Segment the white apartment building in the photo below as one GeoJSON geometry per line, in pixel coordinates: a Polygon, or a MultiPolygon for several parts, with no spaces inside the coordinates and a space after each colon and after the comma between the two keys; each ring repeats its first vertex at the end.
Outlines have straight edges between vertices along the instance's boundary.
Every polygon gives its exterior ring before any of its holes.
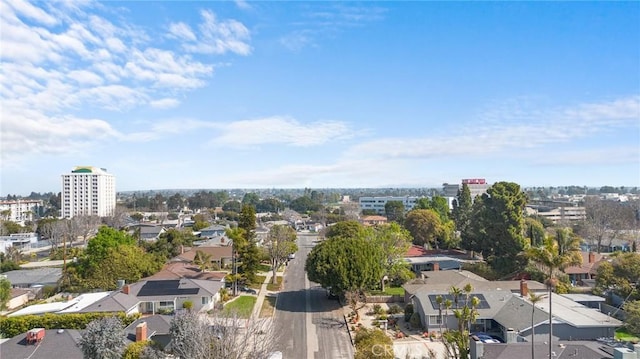
{"type": "Polygon", "coordinates": [[[70,174],[62,174],[61,213],[63,218],[70,218],[80,215],[94,215],[102,217],[113,215],[116,205],[115,176],[109,173],[103,168],[88,166],[78,166],[73,169],[70,174]]]}
{"type": "Polygon", "coordinates": [[[2,219],[20,223],[34,220],[34,217],[39,214],[40,210],[43,206],[43,201],[40,200],[17,199],[19,200],[5,201],[0,201],[0,213],[2,213],[2,219]]]}
{"type": "Polygon", "coordinates": [[[420,197],[411,196],[399,197],[387,196],[385,197],[360,197],[359,199],[360,213],[364,210],[375,210],[377,214],[385,214],[385,206],[387,202],[392,201],[398,201],[402,202],[404,206],[405,212],[410,211],[415,206],[416,202],[420,197]]]}

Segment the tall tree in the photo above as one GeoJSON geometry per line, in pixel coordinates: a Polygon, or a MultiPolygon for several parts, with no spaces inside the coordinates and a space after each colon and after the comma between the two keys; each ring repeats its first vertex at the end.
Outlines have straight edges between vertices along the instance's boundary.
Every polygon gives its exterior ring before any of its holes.
{"type": "Polygon", "coordinates": [[[525,237],[528,239],[531,246],[538,246],[543,244],[545,236],[545,230],[543,225],[537,220],[528,216],[525,220],[525,237]]]}
{"type": "MultiPolygon", "coordinates": [[[[373,229],[371,241],[380,248],[385,258],[383,264],[383,274],[391,281],[396,284],[402,284],[413,277],[413,273],[404,258],[411,244],[411,234],[397,223],[393,222],[389,224],[380,226],[373,229]]],[[[384,290],[384,280],[381,281],[383,292],[384,290]]]]}
{"type": "MultiPolygon", "coordinates": [[[[552,356],[553,323],[552,322],[552,293],[557,283],[556,273],[569,266],[581,264],[582,260],[579,245],[579,241],[573,240],[569,241],[565,241],[565,234],[563,229],[557,231],[557,238],[547,237],[543,245],[539,247],[531,247],[526,250],[525,254],[529,259],[543,267],[548,277],[547,282],[549,302],[549,357],[552,356]],[[563,243],[559,243],[558,239],[563,243]]],[[[566,236],[567,239],[572,237],[566,236]]]]}
{"type": "Polygon", "coordinates": [[[106,317],[90,322],[82,333],[79,343],[84,358],[89,359],[120,359],[124,353],[125,347],[125,334],[122,322],[116,317],[106,317]]]}
{"type": "Polygon", "coordinates": [[[382,278],[384,257],[381,248],[365,238],[349,238],[337,237],[323,241],[312,249],[305,264],[305,269],[310,280],[319,284],[325,288],[330,288],[335,294],[342,294],[349,290],[355,290],[374,289],[382,278]]]}
{"type": "Polygon", "coordinates": [[[528,199],[518,184],[509,182],[497,182],[488,189],[486,194],[482,196],[482,206],[479,219],[480,231],[474,235],[479,237],[480,250],[491,266],[503,274],[508,274],[522,267],[523,261],[517,256],[525,249],[526,243],[523,233],[523,212],[528,199]]]}
{"type": "Polygon", "coordinates": [[[391,201],[387,201],[385,205],[385,214],[389,221],[395,221],[399,223],[403,222],[405,209],[404,204],[400,201],[391,201]]]}
{"type": "Polygon", "coordinates": [[[618,237],[622,230],[631,228],[633,223],[635,214],[634,209],[621,203],[609,200],[603,200],[597,197],[586,197],[585,202],[586,217],[585,222],[585,230],[584,237],[592,239],[590,244],[596,246],[598,253],[600,253],[603,247],[603,242],[608,241],[609,247],[613,240],[618,237]]]}
{"type": "Polygon", "coordinates": [[[256,219],[255,208],[250,205],[246,204],[242,206],[238,222],[238,228],[242,230],[243,241],[235,248],[238,254],[239,259],[241,262],[240,271],[248,282],[253,282],[260,263],[260,255],[256,240],[255,232],[256,226],[256,219]]]}
{"type": "Polygon", "coordinates": [[[463,184],[461,189],[459,189],[457,196],[453,203],[452,216],[456,225],[456,230],[460,232],[461,238],[464,242],[468,234],[471,218],[473,201],[467,184],[463,184]]]}
{"type": "Polygon", "coordinates": [[[296,231],[289,226],[279,225],[274,225],[270,230],[268,236],[264,245],[270,258],[272,273],[272,283],[277,284],[277,270],[287,259],[289,255],[295,253],[298,249],[296,242],[296,231]]]}
{"type": "Polygon", "coordinates": [[[405,220],[405,226],[412,236],[413,238],[413,243],[417,245],[427,245],[433,248],[439,248],[444,236],[444,227],[438,213],[431,209],[417,209],[409,212],[405,220]]]}

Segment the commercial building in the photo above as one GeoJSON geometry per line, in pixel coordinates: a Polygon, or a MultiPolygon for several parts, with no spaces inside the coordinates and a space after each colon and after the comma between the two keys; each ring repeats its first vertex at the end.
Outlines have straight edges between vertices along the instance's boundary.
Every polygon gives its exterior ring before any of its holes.
{"type": "Polygon", "coordinates": [[[385,206],[387,202],[392,201],[397,201],[401,202],[404,206],[405,212],[411,210],[415,205],[417,201],[420,197],[409,196],[399,197],[387,196],[385,197],[360,197],[359,200],[360,212],[367,210],[374,210],[378,214],[385,214],[385,206]]]}
{"type": "Polygon", "coordinates": [[[15,222],[33,221],[35,216],[39,215],[43,205],[43,201],[40,200],[17,199],[19,200],[4,201],[0,201],[0,211],[3,219],[15,222]]]}
{"type": "Polygon", "coordinates": [[[115,176],[107,172],[106,169],[88,166],[80,166],[74,168],[70,174],[62,174],[62,181],[61,203],[62,209],[61,213],[63,218],[70,218],[81,215],[93,215],[103,217],[113,215],[116,205],[115,176]]]}

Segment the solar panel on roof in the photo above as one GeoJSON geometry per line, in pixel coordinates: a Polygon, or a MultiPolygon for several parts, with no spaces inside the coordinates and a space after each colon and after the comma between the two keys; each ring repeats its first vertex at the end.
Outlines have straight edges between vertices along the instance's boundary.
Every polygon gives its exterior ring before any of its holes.
{"type": "MultiPolygon", "coordinates": [[[[430,301],[433,309],[439,309],[439,305],[437,302],[437,297],[442,297],[442,301],[444,304],[447,300],[451,300],[451,305],[450,309],[460,309],[467,305],[466,295],[462,295],[458,297],[457,305],[453,295],[449,294],[435,295],[431,295],[427,295],[430,301]]],[[[480,302],[476,308],[479,309],[490,309],[490,306],[483,294],[475,294],[473,293],[469,295],[469,301],[468,306],[470,306],[471,299],[474,297],[478,298],[480,302]]]]}
{"type": "Polygon", "coordinates": [[[151,296],[174,295],[194,295],[199,293],[199,287],[189,288],[179,288],[180,280],[162,280],[160,281],[147,281],[142,287],[138,293],[138,296],[151,296]]]}

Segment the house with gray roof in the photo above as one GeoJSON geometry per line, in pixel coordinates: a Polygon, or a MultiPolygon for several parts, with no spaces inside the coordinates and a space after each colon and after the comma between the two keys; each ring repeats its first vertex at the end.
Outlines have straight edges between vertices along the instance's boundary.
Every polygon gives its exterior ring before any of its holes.
{"type": "MultiPolygon", "coordinates": [[[[553,358],[560,359],[609,359],[614,358],[614,354],[615,348],[593,341],[561,341],[552,343],[552,352],[553,358]]],[[[526,343],[522,342],[505,344],[485,343],[478,341],[471,340],[470,345],[471,352],[470,359],[498,359],[531,358],[531,343],[526,343]]],[[[535,358],[548,358],[549,347],[547,342],[542,341],[534,343],[534,352],[535,358]]]]}
{"type": "Polygon", "coordinates": [[[125,340],[128,345],[134,342],[150,340],[163,350],[168,347],[171,341],[170,328],[173,316],[165,315],[154,315],[150,316],[139,318],[124,329],[125,333],[125,340]]]}
{"type": "Polygon", "coordinates": [[[226,231],[228,227],[221,225],[215,224],[208,227],[204,228],[200,230],[200,237],[203,238],[212,238],[221,236],[225,235],[226,231]]]}
{"type": "Polygon", "coordinates": [[[108,296],[84,308],[80,312],[124,312],[128,314],[141,313],[145,314],[170,313],[183,308],[184,303],[190,300],[193,304],[193,311],[210,311],[220,299],[219,291],[225,284],[221,281],[181,278],[179,279],[157,280],[144,280],[123,286],[121,290],[115,291],[108,296]]]}
{"type": "MultiPolygon", "coordinates": [[[[420,284],[409,283],[404,286],[415,311],[420,315],[422,326],[429,331],[437,331],[448,328],[453,329],[457,328],[457,320],[453,313],[453,309],[462,308],[471,298],[476,297],[481,301],[477,308],[478,316],[476,322],[471,325],[470,332],[486,332],[505,339],[510,335],[516,336],[521,341],[531,341],[532,317],[537,340],[543,340],[549,334],[549,300],[545,299],[533,306],[527,298],[531,291],[545,296],[546,290],[543,284],[533,281],[487,281],[470,273],[449,271],[440,272],[429,272],[429,278],[420,279],[420,284]],[[469,283],[474,288],[468,296],[464,294],[456,299],[450,293],[451,286],[462,288],[469,283]],[[446,308],[438,302],[438,296],[453,303],[451,308],[446,308]]],[[[564,297],[553,293],[553,335],[556,340],[594,340],[600,337],[611,337],[617,328],[623,325],[620,321],[605,314],[564,297]]]]}
{"type": "Polygon", "coordinates": [[[13,288],[27,288],[47,286],[56,286],[62,275],[62,268],[56,267],[39,267],[32,269],[23,269],[10,271],[2,273],[11,283],[13,288]]]}
{"type": "Polygon", "coordinates": [[[50,330],[44,330],[45,334],[41,341],[37,344],[29,344],[26,339],[27,333],[20,334],[4,342],[0,343],[0,358],[19,358],[42,359],[60,358],[69,359],[83,359],[83,354],[78,344],[82,335],[78,330],[56,329],[50,330]]]}

